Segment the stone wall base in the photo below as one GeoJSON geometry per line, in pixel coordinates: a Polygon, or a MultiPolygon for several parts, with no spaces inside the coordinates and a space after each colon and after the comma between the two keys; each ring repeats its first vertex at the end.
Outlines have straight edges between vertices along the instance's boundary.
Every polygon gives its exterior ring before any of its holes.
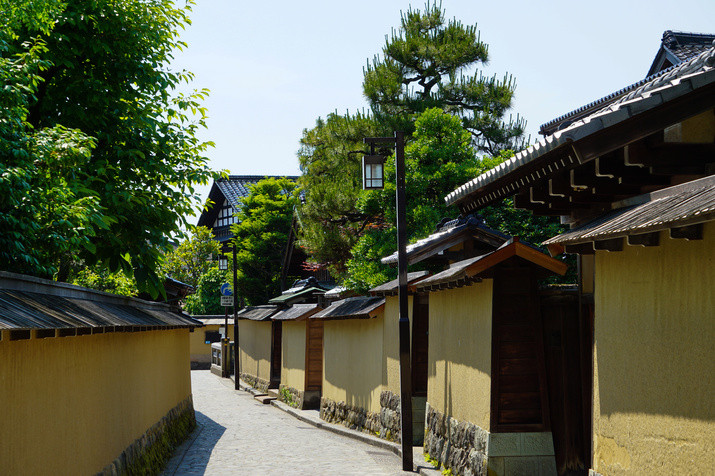
{"type": "Polygon", "coordinates": [[[344,402],[335,402],[322,396],[320,403],[320,418],[330,423],[339,423],[351,429],[380,436],[381,432],[380,415],[376,413],[370,412],[360,407],[349,406],[344,402]]]}
{"type": "Polygon", "coordinates": [[[457,420],[431,408],[427,402],[426,407],[426,416],[424,452],[441,466],[452,471],[454,475],[485,476],[508,476],[520,474],[529,474],[546,476],[556,475],[556,466],[554,454],[552,434],[548,432],[516,433],[491,433],[469,422],[457,420]]]}
{"type": "Polygon", "coordinates": [[[103,476],[146,474],[159,474],[178,445],[191,434],[196,425],[192,396],[190,395],[167,413],[162,419],[151,427],[139,438],[130,445],[111,463],[103,468],[99,474],[103,476]]]}
{"type": "Polygon", "coordinates": [[[279,388],[279,400],[295,408],[302,409],[304,408],[304,392],[300,390],[288,386],[280,383],[279,388]]]}
{"type": "Polygon", "coordinates": [[[243,381],[247,383],[252,387],[262,392],[267,392],[269,385],[269,381],[259,378],[253,375],[247,374],[242,372],[240,377],[243,381]]]}

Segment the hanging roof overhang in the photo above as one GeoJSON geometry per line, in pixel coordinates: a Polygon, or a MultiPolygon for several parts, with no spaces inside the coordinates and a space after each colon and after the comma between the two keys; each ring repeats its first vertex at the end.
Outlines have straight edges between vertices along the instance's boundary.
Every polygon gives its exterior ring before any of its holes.
{"type": "Polygon", "coordinates": [[[322,310],[322,308],[317,304],[295,304],[289,308],[279,312],[271,317],[272,320],[281,321],[302,321],[307,319],[311,316],[322,310]]]}
{"type": "Polygon", "coordinates": [[[515,205],[542,215],[568,215],[575,210],[610,207],[611,203],[629,196],[638,195],[648,188],[652,190],[668,186],[672,175],[684,174],[705,176],[713,161],[713,144],[637,143],[670,126],[715,107],[715,47],[710,47],[707,51],[630,88],[612,100],[604,101],[595,111],[547,137],[501,164],[457,188],[445,198],[448,205],[457,205],[463,213],[468,213],[516,194],[515,205]],[[639,146],[627,148],[629,144],[639,146]]]}
{"type": "MultiPolygon", "coordinates": [[[[449,221],[442,226],[434,233],[406,247],[406,253],[408,264],[414,264],[437,255],[454,246],[469,240],[474,240],[481,244],[480,249],[489,251],[497,248],[509,239],[509,236],[486,226],[481,219],[469,214],[468,216],[449,221]]],[[[382,264],[397,266],[397,252],[381,259],[382,264]]]]}
{"type": "MultiPolygon", "coordinates": [[[[153,329],[191,328],[203,326],[201,322],[173,309],[165,303],[154,302],[102,292],[68,284],[12,273],[0,271],[0,330],[58,330],[64,335],[88,334],[119,331],[137,331],[153,329]]],[[[50,337],[46,332],[43,336],[50,337]]]]}
{"type": "Polygon", "coordinates": [[[311,319],[339,320],[352,319],[367,319],[375,317],[384,309],[385,299],[380,297],[373,297],[359,296],[344,299],[333,303],[325,309],[311,316],[311,319]]]}
{"type": "Polygon", "coordinates": [[[512,238],[496,251],[480,256],[454,263],[446,270],[425,279],[416,284],[417,291],[424,292],[466,286],[480,281],[491,276],[490,271],[501,263],[514,257],[518,257],[531,263],[549,273],[564,275],[567,269],[566,264],[547,255],[526,244],[519,242],[517,238],[512,238]]]}
{"type": "MultiPolygon", "coordinates": [[[[383,297],[388,296],[393,296],[398,294],[399,282],[399,277],[369,290],[370,296],[379,296],[383,297]]],[[[430,273],[427,271],[415,271],[417,272],[408,273],[407,278],[407,285],[408,293],[414,293],[416,290],[416,284],[427,277],[430,273]]]]}
{"type": "Polygon", "coordinates": [[[715,174],[704,178],[629,199],[622,202],[620,207],[574,229],[543,242],[554,256],[564,251],[585,254],[591,254],[600,249],[612,251],[623,250],[624,237],[629,245],[654,246],[659,245],[659,232],[669,229],[671,238],[697,239],[702,236],[702,223],[715,220],[715,174]]]}
{"type": "Polygon", "coordinates": [[[250,320],[259,321],[263,321],[270,320],[271,317],[279,311],[279,307],[275,305],[261,305],[257,306],[247,306],[237,313],[238,319],[250,320]]]}

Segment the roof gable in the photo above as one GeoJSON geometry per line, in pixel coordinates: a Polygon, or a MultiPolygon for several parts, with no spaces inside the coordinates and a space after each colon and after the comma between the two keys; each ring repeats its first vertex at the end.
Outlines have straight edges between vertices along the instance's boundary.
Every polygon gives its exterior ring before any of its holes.
{"type": "Polygon", "coordinates": [[[688,60],[700,54],[712,46],[715,39],[715,34],[709,34],[686,32],[668,30],[663,33],[660,47],[648,72],[647,77],[658,73],[663,70],[688,60]]]}
{"type": "Polygon", "coordinates": [[[211,227],[217,218],[218,211],[225,200],[236,210],[240,208],[242,199],[249,195],[251,186],[266,178],[286,178],[293,181],[297,180],[298,176],[257,175],[231,175],[226,178],[221,178],[213,182],[208,198],[214,203],[203,211],[199,218],[197,225],[211,227]]]}

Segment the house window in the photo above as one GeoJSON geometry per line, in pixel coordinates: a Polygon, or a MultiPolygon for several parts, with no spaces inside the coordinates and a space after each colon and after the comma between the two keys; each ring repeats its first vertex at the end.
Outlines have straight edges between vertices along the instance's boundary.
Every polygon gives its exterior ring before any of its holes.
{"type": "Polygon", "coordinates": [[[215,227],[221,227],[228,226],[232,224],[238,222],[234,216],[234,210],[232,206],[226,201],[224,201],[223,205],[219,211],[218,217],[215,224],[215,227]]]}

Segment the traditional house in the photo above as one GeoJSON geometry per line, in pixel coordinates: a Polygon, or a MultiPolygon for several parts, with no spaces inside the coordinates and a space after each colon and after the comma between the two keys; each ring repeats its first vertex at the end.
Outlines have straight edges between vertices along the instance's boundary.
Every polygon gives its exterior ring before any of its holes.
{"type": "MultiPolygon", "coordinates": [[[[509,160],[453,191],[446,200],[467,213],[512,195],[517,206],[542,215],[559,215],[573,230],[545,242],[553,253],[578,253],[580,317],[580,340],[588,346],[580,365],[591,378],[582,388],[582,400],[587,407],[586,465],[593,474],[705,474],[715,465],[711,442],[715,441],[715,415],[712,402],[715,353],[713,328],[715,237],[713,226],[715,151],[715,50],[712,46],[659,72],[671,59],[667,31],[650,77],[541,126],[546,138],[509,160]]],[[[566,461],[556,467],[561,475],[572,469],[566,461]]]]}
{"type": "Polygon", "coordinates": [[[276,389],[280,386],[281,366],[282,329],[280,322],[272,321],[271,317],[279,311],[279,307],[274,305],[261,305],[259,306],[248,306],[238,312],[239,340],[239,356],[237,373],[241,379],[253,387],[265,392],[269,388],[276,389]]]}
{"type": "Polygon", "coordinates": [[[199,323],[163,304],[114,295],[56,282],[0,271],[0,405],[4,410],[3,422],[0,426],[0,460],[3,474],[140,474],[157,472],[176,444],[188,435],[195,425],[189,366],[189,334],[199,323]]]}

